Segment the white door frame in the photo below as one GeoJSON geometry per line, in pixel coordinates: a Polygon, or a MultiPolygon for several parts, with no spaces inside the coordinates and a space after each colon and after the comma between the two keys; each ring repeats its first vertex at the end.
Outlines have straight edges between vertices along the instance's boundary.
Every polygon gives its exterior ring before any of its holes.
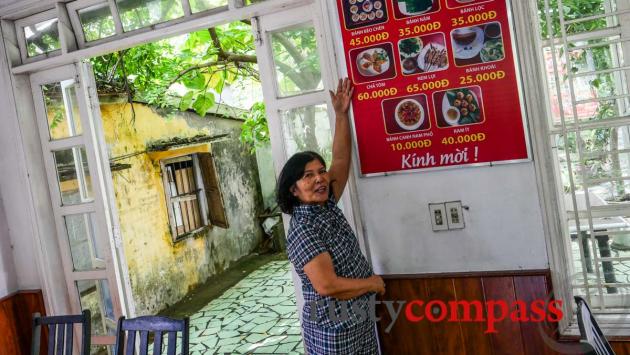
{"type": "MultiPolygon", "coordinates": [[[[67,301],[73,314],[81,313],[82,307],[75,282],[83,280],[106,280],[113,309],[113,324],[108,324],[115,329],[117,319],[121,316],[127,314],[127,287],[123,287],[120,262],[124,262],[124,256],[117,255],[123,250],[114,240],[114,219],[112,215],[115,211],[111,191],[111,179],[107,156],[104,150],[104,141],[98,99],[89,63],[81,62],[35,73],[30,76],[31,90],[34,98],[35,116],[37,123],[55,223],[56,233],[67,290],[67,301]],[[52,141],[49,134],[48,120],[41,85],[62,82],[62,88],[70,84],[76,85],[76,100],[79,110],[82,134],[52,141]],[[72,149],[80,162],[79,146],[84,148],[91,180],[92,199],[84,199],[84,192],[81,193],[81,203],[63,205],[57,175],[57,170],[52,151],[72,149]],[[105,268],[86,271],[75,271],[66,229],[65,216],[90,213],[94,215],[93,226],[95,245],[102,258],[96,261],[96,266],[105,268]]],[[[91,337],[94,345],[114,343],[115,335],[110,336],[103,335],[91,337]]],[[[83,169],[77,169],[77,179],[80,191],[88,183],[83,174],[83,169]]],[[[101,295],[99,282],[97,282],[97,294],[101,295]]],[[[102,317],[105,326],[105,312],[101,310],[102,317]]]]}

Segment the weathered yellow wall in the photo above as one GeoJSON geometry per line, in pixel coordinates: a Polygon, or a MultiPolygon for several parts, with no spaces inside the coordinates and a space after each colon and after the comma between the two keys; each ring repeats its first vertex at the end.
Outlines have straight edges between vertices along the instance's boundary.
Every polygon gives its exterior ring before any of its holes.
{"type": "Polygon", "coordinates": [[[241,122],[225,119],[192,117],[187,113],[172,117],[162,116],[145,105],[135,104],[135,123],[131,123],[130,105],[123,103],[101,104],[101,113],[110,159],[145,150],[147,142],[175,137],[189,137],[201,134],[233,133],[233,138],[215,154],[218,173],[230,225],[229,229],[214,227],[209,231],[176,243],[172,242],[159,161],[151,159],[148,154],[141,154],[116,162],[132,165],[129,169],[113,172],[114,187],[125,251],[135,303],[138,314],[154,314],[182,298],[190,289],[227,267],[230,263],[251,252],[258,244],[262,236],[256,217],[260,207],[260,188],[256,189],[257,179],[255,159],[243,159],[244,164],[238,168],[246,171],[222,177],[226,171],[233,171],[238,163],[221,157],[221,153],[236,149],[236,153],[248,150],[237,141],[241,122]],[[234,205],[235,196],[240,196],[240,201],[234,205]],[[221,166],[230,164],[235,166],[221,166]]]}

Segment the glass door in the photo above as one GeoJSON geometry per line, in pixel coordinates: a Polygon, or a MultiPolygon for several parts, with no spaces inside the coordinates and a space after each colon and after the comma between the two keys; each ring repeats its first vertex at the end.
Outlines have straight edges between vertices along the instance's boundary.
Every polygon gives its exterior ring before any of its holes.
{"type": "Polygon", "coordinates": [[[114,251],[112,220],[107,200],[106,177],[109,171],[99,152],[97,141],[100,131],[100,116],[89,63],[78,63],[35,73],[30,78],[35,107],[56,227],[57,240],[59,244],[71,311],[77,315],[84,309],[90,309],[92,317],[92,335],[93,353],[109,353],[112,349],[106,346],[115,343],[116,320],[123,314],[121,304],[114,251]]]}

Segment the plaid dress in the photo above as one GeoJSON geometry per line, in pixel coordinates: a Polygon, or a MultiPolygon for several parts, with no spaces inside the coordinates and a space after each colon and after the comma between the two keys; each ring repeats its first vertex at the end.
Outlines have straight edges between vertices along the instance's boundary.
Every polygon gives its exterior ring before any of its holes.
{"type": "Polygon", "coordinates": [[[302,204],[294,208],[287,238],[287,250],[288,256],[301,280],[305,304],[302,313],[302,327],[305,346],[308,354],[378,354],[374,323],[367,318],[371,311],[369,301],[374,294],[369,293],[347,301],[338,300],[331,297],[324,297],[317,293],[303,269],[306,264],[319,254],[326,252],[330,253],[336,276],[348,278],[369,278],[374,272],[360,249],[357,239],[342,212],[336,205],[336,201],[331,197],[324,206],[302,204]],[[316,309],[312,309],[315,301],[319,303],[316,309]]]}

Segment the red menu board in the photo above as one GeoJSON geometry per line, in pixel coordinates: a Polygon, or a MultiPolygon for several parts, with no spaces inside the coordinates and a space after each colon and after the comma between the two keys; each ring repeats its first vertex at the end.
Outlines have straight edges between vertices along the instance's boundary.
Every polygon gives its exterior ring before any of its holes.
{"type": "Polygon", "coordinates": [[[514,56],[507,0],[337,0],[347,66],[356,90],[352,105],[362,175],[442,167],[522,161],[530,158],[525,130],[516,62],[514,56]]]}

